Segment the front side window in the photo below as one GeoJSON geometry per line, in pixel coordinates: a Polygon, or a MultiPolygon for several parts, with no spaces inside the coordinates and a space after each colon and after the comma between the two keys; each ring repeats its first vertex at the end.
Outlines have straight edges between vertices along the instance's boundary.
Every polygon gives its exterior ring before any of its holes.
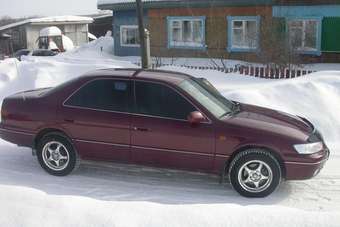
{"type": "Polygon", "coordinates": [[[131,90],[131,82],[123,80],[104,79],[100,80],[95,80],[89,83],[84,86],[69,98],[65,103],[65,105],[86,108],[102,110],[111,111],[125,112],[129,112],[130,108],[131,90]]]}
{"type": "Polygon", "coordinates": [[[201,48],[205,46],[205,40],[204,36],[205,30],[205,18],[201,17],[193,17],[189,18],[183,17],[184,18],[178,17],[168,17],[169,43],[169,47],[174,47],[193,48],[198,47],[196,48],[201,48]]]}
{"type": "Polygon", "coordinates": [[[229,17],[228,19],[229,31],[228,30],[229,34],[228,33],[229,38],[228,41],[229,41],[228,45],[230,50],[232,51],[243,50],[254,50],[258,49],[259,41],[259,17],[229,17]]]}
{"type": "Polygon", "coordinates": [[[217,89],[212,86],[209,82],[201,79],[189,79],[182,82],[179,86],[182,89],[213,114],[216,118],[220,118],[225,115],[231,112],[234,104],[230,101],[226,99],[223,95],[219,93],[217,89]]]}
{"type": "Polygon", "coordinates": [[[192,112],[197,110],[193,105],[177,92],[171,88],[162,84],[146,82],[136,81],[135,85],[136,103],[136,113],[141,114],[181,120],[186,120],[188,116],[192,112]]]}
{"type": "Polygon", "coordinates": [[[289,36],[290,43],[292,47],[296,50],[301,51],[318,51],[318,27],[320,22],[318,20],[314,19],[300,19],[302,20],[296,19],[298,20],[291,20],[288,22],[289,36]]]}
{"type": "Polygon", "coordinates": [[[120,38],[121,46],[124,46],[137,47],[140,45],[139,34],[138,26],[132,25],[124,25],[120,27],[120,38]]]}

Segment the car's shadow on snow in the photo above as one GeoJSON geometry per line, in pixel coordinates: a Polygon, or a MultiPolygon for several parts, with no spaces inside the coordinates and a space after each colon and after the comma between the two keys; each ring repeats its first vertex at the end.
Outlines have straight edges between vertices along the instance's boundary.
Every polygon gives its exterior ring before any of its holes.
{"type": "Polygon", "coordinates": [[[270,196],[266,198],[256,199],[249,199],[239,196],[232,188],[229,184],[219,184],[217,176],[181,171],[168,170],[137,166],[120,164],[91,162],[82,163],[79,169],[69,176],[63,177],[57,177],[47,174],[39,165],[35,157],[31,156],[30,151],[27,149],[12,147],[0,146],[0,184],[34,188],[48,194],[57,195],[80,196],[107,201],[146,201],[167,204],[201,204],[224,203],[233,203],[243,205],[266,204],[275,204],[286,198],[290,194],[291,190],[290,184],[284,182],[279,189],[270,196]]]}

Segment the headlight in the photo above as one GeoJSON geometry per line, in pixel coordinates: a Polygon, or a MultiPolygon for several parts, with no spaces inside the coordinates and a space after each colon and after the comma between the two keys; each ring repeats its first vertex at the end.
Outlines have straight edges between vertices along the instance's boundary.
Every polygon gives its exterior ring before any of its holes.
{"type": "Polygon", "coordinates": [[[302,144],[294,145],[295,150],[300,154],[311,154],[316,153],[322,150],[323,146],[322,142],[318,142],[314,143],[302,144]]]}

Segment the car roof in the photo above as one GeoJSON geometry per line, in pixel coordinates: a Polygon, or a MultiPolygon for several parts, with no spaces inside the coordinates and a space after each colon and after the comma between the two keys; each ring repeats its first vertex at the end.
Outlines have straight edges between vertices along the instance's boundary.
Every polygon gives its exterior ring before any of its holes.
{"type": "Polygon", "coordinates": [[[84,75],[86,77],[96,78],[99,77],[121,77],[134,78],[142,80],[166,82],[174,84],[178,84],[187,79],[191,78],[192,76],[183,73],[171,71],[163,70],[140,69],[136,68],[110,68],[108,69],[101,69],[90,72],[84,75]]]}

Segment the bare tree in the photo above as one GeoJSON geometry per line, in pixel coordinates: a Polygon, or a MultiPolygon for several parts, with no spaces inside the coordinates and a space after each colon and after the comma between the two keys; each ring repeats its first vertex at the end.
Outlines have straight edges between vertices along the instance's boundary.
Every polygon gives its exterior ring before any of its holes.
{"type": "Polygon", "coordinates": [[[215,67],[219,68],[221,67],[225,69],[227,69],[228,68],[227,61],[230,55],[226,50],[226,41],[223,37],[222,39],[220,34],[221,27],[219,26],[223,25],[223,21],[225,21],[225,17],[216,15],[216,10],[215,1],[211,1],[210,3],[209,12],[207,19],[207,25],[206,27],[210,30],[206,33],[212,34],[216,34],[214,36],[210,37],[209,46],[206,52],[207,56],[215,67]]]}
{"type": "Polygon", "coordinates": [[[270,18],[272,19],[267,19],[261,27],[260,31],[261,43],[261,50],[258,55],[258,58],[260,62],[268,66],[268,67],[281,69],[288,68],[290,69],[301,64],[301,60],[299,55],[294,50],[289,40],[289,38],[286,32],[285,22],[283,18],[270,18]]]}

